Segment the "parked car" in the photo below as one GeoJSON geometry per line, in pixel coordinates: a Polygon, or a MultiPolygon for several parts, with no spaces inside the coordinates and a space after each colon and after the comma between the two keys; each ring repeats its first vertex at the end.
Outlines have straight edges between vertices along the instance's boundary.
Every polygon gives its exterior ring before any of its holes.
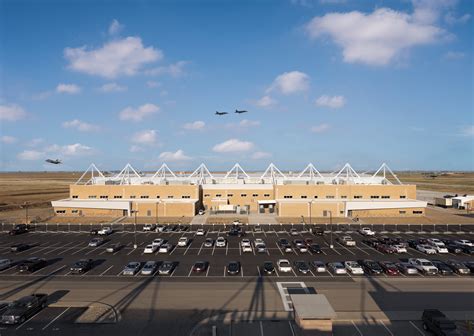
{"type": "Polygon", "coordinates": [[[472,246],[470,247],[474,246],[474,243],[469,240],[465,239],[459,239],[461,240],[456,240],[455,243],[460,245],[467,246],[472,246]]]}
{"type": "Polygon", "coordinates": [[[122,247],[121,243],[113,243],[115,244],[108,245],[106,248],[106,252],[110,253],[114,253],[118,251],[122,247]]]}
{"type": "Polygon", "coordinates": [[[395,253],[407,253],[407,250],[405,246],[400,244],[395,244],[393,245],[392,246],[392,247],[395,251],[395,253]]]}
{"type": "Polygon", "coordinates": [[[14,264],[12,260],[10,259],[0,259],[0,271],[12,267],[14,264]]]}
{"type": "Polygon", "coordinates": [[[465,263],[462,263],[458,261],[450,259],[450,260],[445,261],[445,264],[449,267],[456,273],[460,275],[467,275],[471,273],[471,270],[467,267],[465,263]]]}
{"type": "Polygon", "coordinates": [[[161,275],[168,275],[172,273],[175,267],[175,263],[170,261],[165,261],[159,266],[158,271],[158,273],[161,275]]]}
{"type": "Polygon", "coordinates": [[[159,247],[164,243],[165,243],[165,240],[162,238],[157,238],[152,241],[152,245],[159,247]]]}
{"type": "Polygon", "coordinates": [[[169,243],[166,243],[162,245],[159,248],[158,253],[168,253],[172,250],[173,246],[169,243]]]}
{"type": "Polygon", "coordinates": [[[31,246],[28,244],[18,243],[20,244],[15,244],[10,247],[10,251],[13,252],[21,252],[26,250],[30,248],[31,246]]]}
{"type": "Polygon", "coordinates": [[[18,264],[17,265],[18,270],[23,273],[28,272],[34,272],[48,265],[45,259],[36,257],[32,257],[23,261],[18,264]]]}
{"type": "Polygon", "coordinates": [[[429,255],[431,254],[435,254],[437,253],[435,249],[430,245],[424,244],[420,244],[416,246],[416,249],[421,252],[429,255]]]}
{"type": "Polygon", "coordinates": [[[274,273],[275,272],[275,268],[273,262],[269,261],[265,261],[262,268],[263,272],[264,273],[269,275],[274,273]]]}
{"type": "Polygon", "coordinates": [[[419,243],[417,239],[410,239],[406,241],[408,242],[407,243],[409,247],[416,249],[416,248],[419,243]]]}
{"type": "Polygon", "coordinates": [[[327,266],[328,270],[332,272],[331,273],[338,275],[347,274],[347,272],[345,266],[340,262],[331,262],[333,263],[328,263],[327,266]]]}
{"type": "Polygon", "coordinates": [[[210,238],[206,238],[205,242],[204,243],[204,247],[208,248],[213,247],[214,243],[214,239],[210,238]]]}
{"type": "Polygon", "coordinates": [[[289,260],[285,259],[279,259],[277,262],[277,267],[279,272],[286,273],[291,272],[292,270],[291,264],[290,264],[289,260]]]}
{"type": "Polygon", "coordinates": [[[408,262],[418,269],[418,271],[424,274],[429,275],[436,275],[438,272],[438,270],[429,260],[421,258],[410,258],[409,257],[408,262]]]}
{"type": "Polygon", "coordinates": [[[306,274],[310,272],[310,269],[306,261],[300,260],[298,260],[294,262],[294,266],[296,270],[303,274],[306,274]]]}
{"type": "Polygon", "coordinates": [[[362,260],[360,263],[365,272],[365,273],[373,275],[379,275],[383,273],[383,269],[381,267],[376,261],[365,259],[366,260],[362,260]]]}
{"type": "Polygon", "coordinates": [[[155,231],[156,229],[156,224],[145,224],[143,228],[143,231],[146,232],[155,231]]]}
{"type": "Polygon", "coordinates": [[[432,264],[438,269],[438,274],[443,275],[451,275],[453,274],[453,270],[446,264],[440,260],[431,260],[432,264]]]}
{"type": "Polygon", "coordinates": [[[447,248],[444,244],[442,245],[432,244],[434,245],[430,245],[434,248],[432,249],[435,249],[436,253],[445,254],[449,253],[448,249],[447,248]]]}
{"type": "Polygon", "coordinates": [[[192,270],[194,271],[192,272],[203,272],[207,270],[209,263],[205,261],[197,261],[193,266],[192,270]]]}
{"type": "Polygon", "coordinates": [[[463,262],[463,263],[470,271],[470,272],[474,274],[474,261],[465,261],[467,262],[463,262]]]}
{"type": "Polygon", "coordinates": [[[189,238],[187,237],[180,237],[178,241],[178,246],[182,247],[186,247],[189,243],[189,238]]]}
{"type": "Polygon", "coordinates": [[[267,251],[266,245],[264,243],[260,243],[260,244],[255,245],[255,250],[256,248],[257,253],[266,253],[267,251]]]}
{"type": "Polygon", "coordinates": [[[359,230],[359,231],[362,235],[367,236],[373,236],[375,235],[375,231],[374,231],[367,227],[364,227],[359,230]]]}
{"type": "Polygon", "coordinates": [[[309,247],[309,251],[313,253],[319,254],[323,252],[322,251],[321,248],[319,244],[311,244],[309,247]]]}
{"type": "Polygon", "coordinates": [[[319,273],[323,273],[328,271],[327,270],[325,263],[321,261],[311,261],[311,266],[315,272],[319,273]]]}
{"type": "Polygon", "coordinates": [[[99,229],[91,229],[89,233],[90,233],[91,236],[99,235],[98,234],[99,229]]]}
{"type": "Polygon", "coordinates": [[[446,243],[445,245],[449,253],[458,254],[462,253],[463,250],[461,246],[452,242],[450,243],[446,243]]]}
{"type": "Polygon", "coordinates": [[[204,236],[206,232],[205,230],[201,228],[202,229],[197,229],[196,234],[196,236],[204,236]]]}
{"type": "Polygon", "coordinates": [[[158,246],[157,245],[149,244],[150,245],[146,245],[145,249],[144,247],[144,252],[142,253],[147,254],[151,254],[156,252],[158,248],[158,246]]]}
{"type": "Polygon", "coordinates": [[[13,229],[9,231],[9,235],[16,235],[24,233],[27,233],[29,230],[29,226],[26,224],[17,224],[13,229]]]}
{"type": "Polygon", "coordinates": [[[226,247],[227,244],[227,240],[223,237],[217,237],[216,242],[216,247],[226,247]]]}
{"type": "Polygon", "coordinates": [[[112,233],[113,232],[111,228],[112,227],[104,227],[98,231],[98,235],[108,235],[112,233]]]}
{"type": "Polygon", "coordinates": [[[449,336],[462,335],[458,331],[455,323],[450,320],[440,311],[436,309],[427,309],[423,311],[422,317],[423,329],[430,332],[434,335],[441,336],[449,336]]]}
{"type": "Polygon", "coordinates": [[[397,266],[394,262],[390,261],[380,261],[379,263],[386,275],[399,275],[400,273],[400,272],[397,266]]]}
{"type": "Polygon", "coordinates": [[[104,239],[102,238],[94,238],[89,242],[88,246],[91,247],[97,247],[103,244],[104,243],[104,239]]]}
{"type": "Polygon", "coordinates": [[[377,245],[376,249],[380,252],[388,254],[392,254],[396,253],[396,249],[392,246],[387,244],[381,244],[377,245]]]}
{"type": "Polygon", "coordinates": [[[227,268],[227,273],[230,275],[236,275],[240,273],[241,267],[240,262],[236,261],[232,261],[228,263],[227,268]]]}
{"type": "Polygon", "coordinates": [[[155,273],[158,266],[158,263],[155,261],[146,261],[140,273],[143,275],[152,275],[155,273]]]}
{"type": "Polygon", "coordinates": [[[127,264],[122,272],[123,275],[135,275],[140,270],[141,264],[140,262],[134,262],[132,261],[127,264]]]}
{"type": "Polygon", "coordinates": [[[205,211],[201,209],[198,211],[198,215],[199,215],[201,216],[205,214],[205,211]]]}
{"type": "Polygon", "coordinates": [[[396,263],[396,265],[400,272],[404,274],[405,275],[416,275],[419,273],[417,268],[411,264],[406,262],[399,262],[401,263],[396,263]]]}
{"type": "Polygon", "coordinates": [[[157,232],[163,232],[163,231],[165,227],[164,225],[157,225],[156,229],[154,230],[157,232]]]}
{"type": "Polygon", "coordinates": [[[348,261],[344,262],[344,264],[345,267],[348,272],[354,275],[363,275],[364,273],[364,272],[361,266],[357,262],[353,261],[348,261]]]}
{"type": "Polygon", "coordinates": [[[81,274],[85,273],[91,269],[93,265],[93,260],[91,259],[81,259],[76,262],[70,267],[70,272],[73,274],[81,274]]]}
{"type": "Polygon", "coordinates": [[[287,239],[281,238],[283,239],[279,239],[278,244],[279,246],[284,252],[289,253],[293,252],[293,250],[290,243],[289,243],[287,239]]]}
{"type": "Polygon", "coordinates": [[[1,323],[6,324],[20,324],[25,322],[29,318],[47,306],[48,294],[40,294],[38,293],[26,296],[14,301],[8,305],[6,309],[2,314],[1,319],[1,323]]]}
{"type": "Polygon", "coordinates": [[[251,252],[253,251],[251,245],[250,240],[248,239],[243,239],[241,242],[242,253],[243,252],[251,252]]]}
{"type": "Polygon", "coordinates": [[[309,246],[313,244],[313,239],[309,238],[305,238],[304,240],[304,244],[309,247],[309,246]]]}
{"type": "Polygon", "coordinates": [[[353,238],[349,236],[344,236],[340,238],[337,238],[337,241],[341,244],[347,246],[356,246],[356,244],[355,240],[351,239],[353,238]]]}
{"type": "Polygon", "coordinates": [[[291,234],[289,235],[295,236],[299,235],[299,233],[297,229],[293,228],[291,228],[289,233],[291,234]]]}
{"type": "Polygon", "coordinates": [[[310,228],[310,232],[314,234],[314,235],[318,235],[320,236],[324,235],[324,229],[318,226],[317,226],[310,228]]]}
{"type": "Polygon", "coordinates": [[[462,249],[462,252],[470,255],[473,254],[474,254],[474,246],[466,245],[460,245],[462,249]]]}

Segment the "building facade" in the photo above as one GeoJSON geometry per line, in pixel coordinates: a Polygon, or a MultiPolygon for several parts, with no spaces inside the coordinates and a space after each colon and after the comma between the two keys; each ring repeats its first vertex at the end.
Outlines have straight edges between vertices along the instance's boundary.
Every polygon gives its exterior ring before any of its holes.
{"type": "Polygon", "coordinates": [[[256,173],[248,174],[237,164],[225,174],[211,173],[203,164],[189,175],[175,175],[165,164],[153,175],[140,174],[129,165],[116,175],[104,176],[93,164],[75,184],[70,186],[69,198],[51,202],[56,214],[64,216],[129,216],[133,215],[151,217],[192,217],[201,209],[213,214],[226,213],[248,214],[253,213],[271,213],[283,217],[346,217],[419,216],[425,214],[426,202],[416,200],[416,186],[402,184],[385,163],[373,174],[358,174],[347,164],[338,172],[330,174],[321,174],[311,163],[299,174],[283,173],[272,163],[263,174],[256,173]]]}

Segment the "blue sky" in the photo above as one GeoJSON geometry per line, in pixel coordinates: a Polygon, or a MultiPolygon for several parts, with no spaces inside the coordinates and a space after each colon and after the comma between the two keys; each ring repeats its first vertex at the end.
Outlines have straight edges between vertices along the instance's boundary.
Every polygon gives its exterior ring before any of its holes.
{"type": "Polygon", "coordinates": [[[237,1],[10,1],[0,0],[0,76],[1,170],[82,170],[94,161],[101,169],[119,169],[128,162],[142,170],[153,170],[164,162],[176,170],[192,169],[204,162],[212,169],[228,169],[237,161],[248,170],[263,169],[272,161],[282,169],[299,170],[311,161],[322,170],[334,170],[349,161],[358,170],[376,169],[383,161],[398,170],[474,170],[473,43],[473,2],[465,0],[362,1],[340,0],[237,1]],[[44,164],[45,158],[61,158],[65,163],[59,167],[44,164]],[[214,116],[215,110],[232,112],[224,116],[214,116]],[[235,109],[249,110],[246,114],[234,114],[235,109]]]}

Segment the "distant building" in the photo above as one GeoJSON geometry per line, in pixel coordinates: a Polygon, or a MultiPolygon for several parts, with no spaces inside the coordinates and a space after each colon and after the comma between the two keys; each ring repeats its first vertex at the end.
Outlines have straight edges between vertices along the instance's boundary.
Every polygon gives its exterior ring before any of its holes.
{"type": "Polygon", "coordinates": [[[181,174],[177,176],[164,163],[155,174],[140,174],[129,164],[118,174],[106,177],[92,164],[76,183],[70,186],[70,198],[51,202],[56,214],[66,216],[133,216],[161,217],[194,216],[201,208],[211,213],[273,213],[282,217],[318,217],[419,216],[424,215],[427,203],[416,199],[416,186],[403,184],[385,163],[374,174],[358,173],[347,163],[340,171],[323,175],[311,163],[299,174],[289,173],[285,174],[272,164],[262,173],[246,173],[239,164],[234,165],[227,173],[211,173],[203,163],[192,173],[188,175],[181,174]]]}
{"type": "Polygon", "coordinates": [[[473,207],[474,199],[474,195],[466,195],[462,196],[457,196],[452,198],[452,204],[453,208],[462,209],[472,209],[473,207]]]}
{"type": "Polygon", "coordinates": [[[438,206],[446,208],[448,207],[452,207],[452,198],[455,197],[450,195],[446,195],[443,197],[436,197],[435,200],[435,205],[438,206]]]}

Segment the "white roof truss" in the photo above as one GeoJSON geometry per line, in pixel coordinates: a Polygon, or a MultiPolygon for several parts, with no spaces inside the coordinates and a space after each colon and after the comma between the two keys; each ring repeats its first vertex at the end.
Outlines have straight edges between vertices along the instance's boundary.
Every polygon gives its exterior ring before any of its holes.
{"type": "Polygon", "coordinates": [[[120,173],[113,177],[113,180],[119,180],[121,185],[126,184],[132,184],[132,179],[137,177],[138,181],[141,181],[141,177],[139,173],[132,167],[130,163],[127,163],[120,173]]]}
{"type": "Polygon", "coordinates": [[[375,177],[380,173],[384,174],[383,175],[384,180],[385,180],[390,183],[391,183],[387,178],[387,171],[389,176],[391,175],[397,182],[397,183],[401,185],[402,183],[395,174],[386,163],[383,163],[380,167],[372,176],[373,177],[375,177]]]}
{"type": "Polygon", "coordinates": [[[75,183],[76,185],[79,184],[91,184],[94,182],[94,178],[99,176],[103,178],[105,178],[101,171],[98,169],[94,163],[91,163],[89,167],[87,169],[75,183]],[[84,178],[86,177],[88,173],[90,174],[90,178],[88,179],[84,183],[84,178]]]}
{"type": "Polygon", "coordinates": [[[227,178],[232,177],[236,179],[242,178],[245,179],[249,179],[250,177],[248,175],[240,165],[239,163],[236,163],[227,173],[224,178],[227,178]]]}
{"type": "Polygon", "coordinates": [[[204,163],[201,163],[197,169],[192,173],[189,176],[189,178],[197,178],[200,185],[201,184],[205,181],[206,176],[212,179],[214,178],[212,174],[210,173],[208,169],[204,163]]]}
{"type": "Polygon", "coordinates": [[[298,176],[299,178],[304,177],[308,177],[311,179],[309,180],[314,180],[316,177],[323,178],[323,177],[320,173],[311,162],[306,167],[298,176]]]}
{"type": "Polygon", "coordinates": [[[173,171],[170,170],[166,163],[163,163],[153,176],[152,179],[157,178],[163,179],[170,178],[176,178],[176,176],[173,171]]]}
{"type": "Polygon", "coordinates": [[[270,164],[262,175],[260,179],[271,178],[274,184],[278,178],[280,178],[286,179],[286,176],[272,163],[270,163],[270,164]]]}
{"type": "Polygon", "coordinates": [[[342,169],[334,176],[334,179],[342,178],[348,181],[359,179],[360,179],[360,177],[357,172],[353,169],[349,163],[346,163],[342,169]]]}

